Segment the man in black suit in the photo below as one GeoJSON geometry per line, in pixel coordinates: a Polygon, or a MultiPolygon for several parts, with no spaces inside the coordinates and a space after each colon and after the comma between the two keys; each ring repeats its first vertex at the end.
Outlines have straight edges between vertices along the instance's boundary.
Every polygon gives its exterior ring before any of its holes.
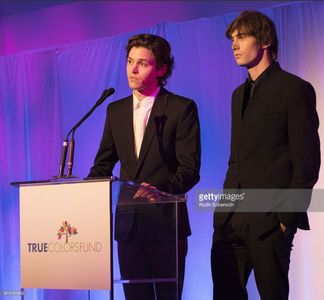
{"type": "MultiPolygon", "coordinates": [[[[247,81],[234,90],[232,98],[232,116],[231,149],[229,164],[224,185],[225,190],[259,189],[258,210],[225,212],[215,211],[213,244],[211,257],[214,288],[214,299],[234,300],[247,299],[246,283],[253,268],[257,286],[262,300],[279,300],[288,299],[289,290],[288,273],[292,241],[297,228],[308,230],[309,226],[306,212],[301,207],[307,208],[310,200],[309,196],[302,198],[298,190],[311,190],[318,178],[320,163],[320,146],[318,132],[319,121],[317,116],[315,92],[311,84],[294,75],[282,70],[277,62],[278,42],[275,25],[266,15],[253,11],[244,11],[228,27],[226,35],[232,42],[232,48],[237,65],[247,67],[248,75],[247,81]],[[269,198],[266,194],[266,190],[276,189],[286,191],[278,194],[287,195],[285,199],[269,198]],[[281,203],[278,209],[262,210],[262,201],[281,203]],[[295,200],[305,201],[297,208],[295,200]]],[[[243,200],[249,205],[249,198],[243,200]]],[[[264,203],[268,208],[272,205],[264,203]]]]}
{"type": "MultiPolygon", "coordinates": [[[[191,100],[174,94],[163,88],[172,72],[174,62],[169,43],[159,36],[148,34],[139,34],[130,38],[127,47],[127,73],[129,86],[133,91],[132,95],[110,104],[107,109],[107,115],[102,140],[92,168],[88,177],[99,177],[110,176],[117,161],[121,162],[120,179],[124,181],[133,181],[144,186],[175,194],[185,194],[199,181],[200,159],[200,130],[196,104],[191,100]]],[[[172,218],[175,212],[173,204],[143,204],[117,207],[115,225],[115,238],[118,242],[118,252],[121,275],[123,279],[133,279],[175,277],[175,236],[172,232],[172,218]]],[[[185,261],[187,250],[187,237],[191,234],[186,203],[181,203],[178,208],[178,256],[179,278],[178,291],[175,283],[143,284],[124,284],[126,299],[143,300],[159,299],[164,300],[180,299],[183,284],[185,261]]],[[[149,197],[145,188],[136,192],[135,198],[149,197]]],[[[119,200],[125,200],[125,191],[119,200]]]]}

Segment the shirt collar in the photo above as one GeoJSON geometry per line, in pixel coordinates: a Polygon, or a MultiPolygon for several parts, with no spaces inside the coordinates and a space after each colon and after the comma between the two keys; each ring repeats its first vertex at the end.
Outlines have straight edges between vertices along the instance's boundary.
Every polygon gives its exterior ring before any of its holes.
{"type": "Polygon", "coordinates": [[[152,107],[153,104],[156,98],[159,93],[160,89],[160,87],[158,87],[152,94],[146,97],[141,100],[140,101],[133,90],[133,106],[135,111],[138,107],[139,109],[139,104],[140,104],[147,108],[152,107]]]}
{"type": "Polygon", "coordinates": [[[269,73],[278,65],[278,63],[274,61],[256,78],[257,79],[253,81],[249,74],[248,73],[247,81],[250,83],[254,83],[256,87],[263,79],[264,79],[268,77],[269,73]]]}

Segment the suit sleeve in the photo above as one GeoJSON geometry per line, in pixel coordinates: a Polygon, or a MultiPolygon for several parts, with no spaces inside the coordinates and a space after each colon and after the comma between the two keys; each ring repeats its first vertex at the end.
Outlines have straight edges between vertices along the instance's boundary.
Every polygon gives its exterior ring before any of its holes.
{"type": "Polygon", "coordinates": [[[178,163],[176,171],[160,184],[156,188],[176,194],[182,194],[188,191],[199,181],[200,177],[199,173],[200,169],[201,152],[200,135],[200,128],[197,107],[193,101],[188,101],[185,108],[179,117],[176,130],[175,145],[175,152],[177,163],[178,163]]]}
{"type": "Polygon", "coordinates": [[[106,114],[106,118],[102,137],[98,151],[95,158],[94,163],[89,173],[88,177],[93,178],[98,178],[103,177],[112,176],[112,171],[117,161],[119,160],[115,146],[111,128],[111,119],[110,106],[108,106],[106,114]]]}
{"type": "MultiPolygon", "coordinates": [[[[291,193],[289,197],[290,201],[289,205],[297,212],[302,210],[307,211],[311,197],[311,190],[317,181],[320,167],[320,142],[318,134],[319,121],[316,109],[316,96],[313,87],[307,82],[303,82],[296,90],[290,100],[288,107],[288,133],[290,152],[292,167],[292,175],[290,185],[291,193]]],[[[300,214],[296,213],[278,213],[278,219],[287,226],[289,227],[297,223],[300,214]]]]}

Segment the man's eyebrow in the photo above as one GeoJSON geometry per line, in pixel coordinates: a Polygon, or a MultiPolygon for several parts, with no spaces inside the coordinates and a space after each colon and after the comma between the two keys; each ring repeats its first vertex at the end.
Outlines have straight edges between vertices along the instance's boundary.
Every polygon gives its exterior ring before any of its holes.
{"type": "Polygon", "coordinates": [[[241,37],[242,37],[250,35],[246,32],[238,32],[236,36],[241,37]]]}
{"type": "MultiPolygon", "coordinates": [[[[148,63],[151,61],[143,58],[141,58],[137,60],[140,62],[148,62],[148,63]]],[[[134,58],[133,58],[129,56],[128,55],[127,59],[134,60],[134,58]]]]}
{"type": "Polygon", "coordinates": [[[239,32],[235,35],[232,34],[230,39],[233,40],[235,38],[240,38],[244,37],[249,36],[249,33],[245,32],[239,32]]]}

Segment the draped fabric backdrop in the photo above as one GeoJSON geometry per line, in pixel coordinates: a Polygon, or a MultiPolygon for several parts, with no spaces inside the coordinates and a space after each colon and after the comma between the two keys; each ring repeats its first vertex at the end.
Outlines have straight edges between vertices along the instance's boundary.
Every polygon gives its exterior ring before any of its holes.
{"type": "MultiPolygon", "coordinates": [[[[11,181],[47,179],[57,174],[62,140],[68,131],[92,106],[105,88],[114,87],[117,91],[108,101],[112,101],[130,94],[126,78],[125,65],[125,47],[128,37],[136,32],[73,44],[53,47],[0,57],[0,231],[0,290],[20,290],[19,259],[19,214],[18,189],[8,186],[11,181]]],[[[212,285],[210,269],[210,252],[212,237],[212,221],[213,211],[199,211],[195,191],[222,187],[229,155],[230,127],[230,103],[232,90],[246,79],[246,70],[237,66],[232,56],[230,41],[225,38],[226,27],[238,13],[175,23],[164,22],[143,31],[163,36],[171,43],[176,63],[176,67],[166,89],[193,99],[197,102],[201,122],[202,144],[202,158],[201,181],[187,197],[193,234],[189,239],[189,243],[183,300],[212,299],[212,285]]],[[[279,62],[283,68],[304,78],[312,83],[317,93],[317,107],[322,122],[324,118],[324,57],[323,53],[324,39],[324,2],[297,2],[261,10],[274,20],[278,30],[279,40],[279,62]]],[[[324,257],[323,213],[315,212],[310,214],[312,230],[308,232],[298,232],[293,250],[290,274],[291,284],[291,300],[323,300],[324,291],[323,282],[324,278],[323,261],[324,257]]],[[[102,134],[106,103],[95,112],[77,131],[74,174],[85,178],[91,166],[102,134]]],[[[87,299],[86,291],[27,290],[25,299],[76,299],[87,299]]],[[[253,278],[249,282],[250,299],[259,299],[253,278]]],[[[106,299],[106,293],[93,291],[91,299],[106,299]]],[[[316,187],[322,187],[324,183],[321,179],[316,187]]],[[[321,126],[320,133],[323,140],[324,134],[321,126]]],[[[41,230],[42,224],[34,230],[41,230]]],[[[123,299],[120,294],[116,299],[123,299]]]]}

